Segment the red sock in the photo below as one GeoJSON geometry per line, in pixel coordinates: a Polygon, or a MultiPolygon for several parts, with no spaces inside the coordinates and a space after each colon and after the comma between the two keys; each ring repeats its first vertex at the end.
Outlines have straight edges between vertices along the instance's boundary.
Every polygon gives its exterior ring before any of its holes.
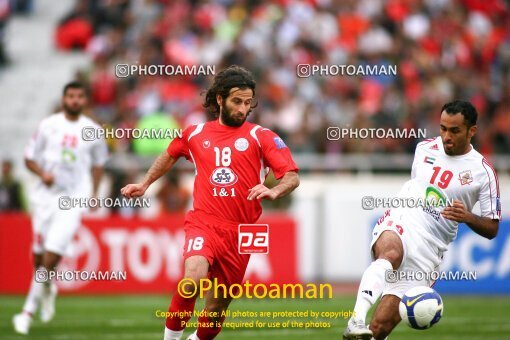
{"type": "Polygon", "coordinates": [[[186,324],[189,320],[193,313],[196,297],[190,298],[184,298],[177,292],[173,295],[168,311],[173,313],[180,312],[182,317],[176,316],[171,316],[167,317],[166,322],[166,328],[175,331],[179,331],[184,329],[186,324]]]}
{"type": "Polygon", "coordinates": [[[200,316],[198,319],[199,326],[198,328],[197,335],[200,340],[210,340],[215,338],[220,332],[222,328],[222,325],[225,319],[225,317],[221,317],[219,322],[215,322],[206,316],[200,316]],[[210,322],[214,322],[214,327],[202,327],[201,325],[204,323],[212,323],[210,322]]]}

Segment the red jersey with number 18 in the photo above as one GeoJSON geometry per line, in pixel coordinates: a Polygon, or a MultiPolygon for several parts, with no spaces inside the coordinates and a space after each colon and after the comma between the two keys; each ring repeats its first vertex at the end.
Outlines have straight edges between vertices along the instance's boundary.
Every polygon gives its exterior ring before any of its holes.
{"type": "Polygon", "coordinates": [[[290,151],[281,138],[270,130],[248,122],[239,127],[231,127],[220,124],[218,120],[209,122],[191,126],[183,131],[182,138],[176,138],[169,145],[167,151],[170,156],[176,159],[182,156],[195,164],[195,177],[193,197],[193,211],[207,214],[227,224],[236,225],[240,223],[255,223],[262,213],[260,200],[247,200],[249,190],[258,184],[263,183],[270,167],[278,180],[288,171],[298,171],[290,151]]]}

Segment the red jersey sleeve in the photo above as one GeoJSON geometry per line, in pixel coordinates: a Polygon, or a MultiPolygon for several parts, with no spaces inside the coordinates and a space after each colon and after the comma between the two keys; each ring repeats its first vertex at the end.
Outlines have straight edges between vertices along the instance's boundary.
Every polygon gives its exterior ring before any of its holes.
{"type": "Polygon", "coordinates": [[[184,130],[181,137],[177,137],[172,140],[167,148],[167,152],[172,158],[177,159],[182,156],[189,160],[190,158],[190,154],[188,142],[188,139],[191,132],[197,126],[190,126],[184,130]]]}
{"type": "Polygon", "coordinates": [[[260,142],[264,163],[272,169],[276,179],[281,179],[287,172],[292,171],[298,172],[299,170],[292,157],[290,150],[279,136],[270,130],[268,129],[259,129],[257,132],[257,136],[260,142]]]}

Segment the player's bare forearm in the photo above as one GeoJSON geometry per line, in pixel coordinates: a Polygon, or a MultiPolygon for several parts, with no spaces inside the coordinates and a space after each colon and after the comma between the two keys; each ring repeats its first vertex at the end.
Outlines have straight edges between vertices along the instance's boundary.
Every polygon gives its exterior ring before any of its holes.
{"type": "Polygon", "coordinates": [[[499,220],[496,220],[484,217],[481,217],[471,213],[472,216],[465,222],[474,232],[488,239],[492,239],[496,237],[498,232],[499,226],[499,220]]]}
{"type": "Polygon", "coordinates": [[[280,181],[279,184],[272,188],[271,190],[276,193],[276,199],[279,198],[286,196],[299,186],[300,183],[298,174],[294,171],[290,171],[285,174],[280,181]]]}
{"type": "Polygon", "coordinates": [[[43,173],[43,171],[39,166],[34,160],[26,159],[25,160],[25,164],[27,168],[28,169],[37,176],[42,177],[43,173]]]}
{"type": "Polygon", "coordinates": [[[465,223],[475,232],[480,235],[489,239],[496,237],[499,227],[499,220],[496,220],[476,215],[467,210],[461,201],[457,200],[454,200],[453,205],[445,208],[442,213],[443,217],[455,221],[459,223],[465,223]]]}
{"type": "Polygon", "coordinates": [[[175,163],[176,159],[167,154],[166,149],[154,162],[143,179],[141,183],[135,184],[129,184],[121,189],[121,194],[129,198],[133,198],[143,196],[148,187],[155,181],[165,174],[175,163]]]}
{"type": "Polygon", "coordinates": [[[54,178],[52,174],[44,171],[34,160],[26,159],[25,160],[25,164],[28,169],[33,173],[40,177],[44,184],[48,186],[50,186],[54,183],[54,178]]]}
{"type": "Polygon", "coordinates": [[[176,160],[169,155],[166,150],[154,161],[154,162],[143,179],[142,184],[147,187],[148,187],[154,182],[162,176],[175,164],[176,160]]]}
{"type": "Polygon", "coordinates": [[[264,199],[274,200],[278,198],[282,197],[288,194],[292,191],[299,186],[299,178],[297,172],[291,171],[285,174],[280,181],[280,183],[271,189],[268,188],[262,184],[259,184],[249,190],[248,200],[259,199],[266,198],[264,199]]]}
{"type": "Polygon", "coordinates": [[[92,169],[93,190],[93,197],[97,197],[98,190],[100,182],[101,179],[104,172],[104,168],[101,166],[93,166],[92,169]]]}

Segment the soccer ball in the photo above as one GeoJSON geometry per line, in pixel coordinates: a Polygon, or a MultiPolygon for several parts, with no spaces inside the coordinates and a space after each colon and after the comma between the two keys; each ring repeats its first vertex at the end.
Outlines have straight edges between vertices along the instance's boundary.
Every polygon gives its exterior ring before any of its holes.
{"type": "Polygon", "coordinates": [[[399,313],[403,321],[412,328],[421,330],[429,328],[436,324],[441,319],[443,311],[443,305],[441,297],[434,289],[424,286],[419,286],[408,290],[403,297],[399,305],[399,313]]]}

